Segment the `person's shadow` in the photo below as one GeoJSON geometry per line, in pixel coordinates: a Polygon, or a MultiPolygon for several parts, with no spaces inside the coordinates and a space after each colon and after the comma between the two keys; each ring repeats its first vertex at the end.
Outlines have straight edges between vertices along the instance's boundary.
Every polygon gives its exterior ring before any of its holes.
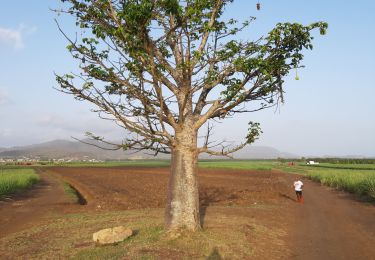
{"type": "Polygon", "coordinates": [[[211,253],[206,259],[209,260],[220,260],[224,258],[220,255],[220,254],[217,248],[215,247],[214,247],[212,252],[211,253]]]}
{"type": "Polygon", "coordinates": [[[293,198],[288,195],[284,194],[279,192],[279,196],[283,197],[284,198],[288,199],[294,202],[297,200],[293,198]]]}

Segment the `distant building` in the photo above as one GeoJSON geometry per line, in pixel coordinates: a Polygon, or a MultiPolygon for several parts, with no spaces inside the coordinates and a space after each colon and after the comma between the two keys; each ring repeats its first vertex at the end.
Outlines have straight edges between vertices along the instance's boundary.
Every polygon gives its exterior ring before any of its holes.
{"type": "Polygon", "coordinates": [[[318,162],[312,161],[308,161],[307,164],[310,165],[317,165],[320,163],[318,162]]]}

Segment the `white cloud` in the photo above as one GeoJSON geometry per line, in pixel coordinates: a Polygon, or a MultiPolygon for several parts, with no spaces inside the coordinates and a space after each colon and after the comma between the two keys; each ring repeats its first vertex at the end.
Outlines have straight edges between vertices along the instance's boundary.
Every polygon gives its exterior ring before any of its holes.
{"type": "Polygon", "coordinates": [[[7,94],[0,89],[0,105],[4,105],[4,104],[8,103],[9,99],[7,94]]]}
{"type": "Polygon", "coordinates": [[[5,45],[13,47],[16,50],[22,49],[25,47],[23,39],[23,35],[30,35],[36,32],[37,28],[35,26],[31,27],[21,23],[18,28],[19,29],[13,29],[0,27],[0,45],[5,45]]]}
{"type": "Polygon", "coordinates": [[[9,45],[13,47],[15,49],[20,49],[24,48],[24,45],[21,32],[22,31],[5,28],[1,28],[0,26],[0,44],[9,45]]]}
{"type": "Polygon", "coordinates": [[[22,22],[19,26],[18,32],[19,31],[26,34],[26,35],[30,35],[35,33],[37,31],[37,27],[35,26],[29,26],[23,23],[22,22]]]}
{"type": "Polygon", "coordinates": [[[0,137],[5,137],[3,138],[11,136],[12,130],[10,128],[6,128],[4,129],[0,129],[0,137]]]}

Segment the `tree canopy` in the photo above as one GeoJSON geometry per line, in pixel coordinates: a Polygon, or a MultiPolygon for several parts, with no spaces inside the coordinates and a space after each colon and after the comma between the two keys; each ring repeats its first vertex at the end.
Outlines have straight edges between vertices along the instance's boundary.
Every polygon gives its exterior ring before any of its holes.
{"type": "MultiPolygon", "coordinates": [[[[67,4],[66,9],[57,11],[75,17],[77,26],[84,32],[81,38],[72,39],[65,35],[69,42],[67,48],[74,58],[80,62],[80,73],[72,73],[56,76],[61,91],[75,96],[76,99],[88,101],[96,106],[95,112],[105,119],[112,120],[118,125],[131,132],[121,144],[112,144],[114,148],[133,149],[148,149],[157,152],[169,153],[176,144],[175,133],[181,130],[187,124],[196,131],[212,120],[222,120],[237,113],[253,112],[274,106],[283,101],[283,85],[285,76],[292,70],[300,67],[303,59],[303,49],[313,49],[311,31],[317,29],[324,35],[328,26],[326,22],[318,22],[305,26],[298,23],[279,23],[268,34],[257,39],[238,39],[237,34],[247,29],[255,19],[254,17],[241,21],[225,18],[223,14],[226,7],[233,0],[61,0],[67,4]]],[[[207,153],[213,155],[228,155],[254,141],[259,135],[261,131],[258,123],[250,122],[248,134],[243,143],[231,148],[221,145],[219,149],[209,138],[211,126],[208,126],[206,138],[202,146],[198,148],[198,153],[207,153]]],[[[110,143],[101,137],[88,133],[90,137],[100,141],[110,143]]]]}

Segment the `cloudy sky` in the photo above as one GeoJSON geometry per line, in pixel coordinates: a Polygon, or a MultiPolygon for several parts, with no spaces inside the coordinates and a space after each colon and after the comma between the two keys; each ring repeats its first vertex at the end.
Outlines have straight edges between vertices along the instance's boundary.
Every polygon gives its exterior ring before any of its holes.
{"type": "MultiPolygon", "coordinates": [[[[346,1],[336,0],[328,1],[318,0],[314,1],[292,0],[281,1],[261,0],[262,7],[261,11],[256,11],[255,0],[237,0],[228,10],[228,14],[238,19],[253,16],[257,17],[256,21],[242,37],[252,39],[265,34],[278,22],[300,22],[304,24],[323,20],[329,23],[328,35],[322,37],[317,35],[314,41],[314,50],[306,53],[304,64],[306,68],[299,71],[300,80],[296,81],[293,77],[288,78],[285,85],[287,102],[276,111],[272,109],[265,111],[239,116],[217,126],[215,130],[216,137],[239,141],[243,139],[246,133],[247,122],[251,120],[260,122],[264,133],[255,145],[271,146],[283,151],[301,155],[352,155],[375,156],[375,84],[372,78],[375,68],[375,1],[346,1]]],[[[76,101],[70,96],[63,95],[55,90],[54,71],[61,74],[73,70],[77,65],[66,50],[66,41],[58,31],[53,19],[57,18],[67,33],[74,35],[75,31],[74,24],[70,18],[58,17],[49,9],[62,7],[59,1],[45,0],[32,1],[22,0],[0,2],[0,147],[7,147],[37,143],[57,139],[69,139],[73,136],[81,138],[87,130],[114,139],[118,139],[125,134],[114,126],[100,120],[91,112],[88,104],[76,101]]]]}

